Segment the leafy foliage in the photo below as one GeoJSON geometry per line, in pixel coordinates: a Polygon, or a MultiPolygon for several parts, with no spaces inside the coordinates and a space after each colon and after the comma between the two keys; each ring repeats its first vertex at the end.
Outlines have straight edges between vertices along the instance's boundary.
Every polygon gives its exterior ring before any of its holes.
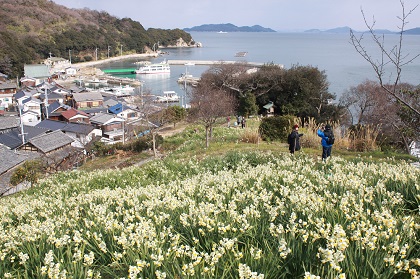
{"type": "Polygon", "coordinates": [[[13,185],[17,185],[25,181],[29,182],[31,185],[37,182],[39,178],[41,178],[45,170],[45,166],[43,162],[40,160],[34,160],[30,161],[27,161],[23,163],[20,167],[18,167],[12,175],[10,179],[10,183],[13,185]]]}
{"type": "Polygon", "coordinates": [[[289,132],[295,117],[294,116],[286,115],[287,116],[282,116],[263,118],[261,123],[259,129],[261,136],[264,140],[285,140],[289,132]]]}

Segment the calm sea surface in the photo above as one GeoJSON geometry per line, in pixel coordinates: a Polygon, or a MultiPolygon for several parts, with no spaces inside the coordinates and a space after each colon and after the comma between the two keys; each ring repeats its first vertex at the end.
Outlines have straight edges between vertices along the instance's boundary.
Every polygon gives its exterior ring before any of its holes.
{"type": "MultiPolygon", "coordinates": [[[[373,70],[369,64],[359,55],[351,44],[349,34],[336,34],[286,33],[258,33],[236,32],[232,33],[200,32],[190,32],[194,40],[202,43],[203,48],[162,49],[169,53],[149,61],[155,63],[166,59],[191,60],[241,61],[282,64],[286,69],[294,65],[313,66],[325,71],[330,85],[329,90],[339,97],[343,92],[367,79],[376,80],[373,70]],[[235,57],[236,52],[247,51],[246,57],[235,57]]],[[[200,76],[209,66],[178,66],[172,65],[170,75],[127,75],[125,76],[145,81],[143,90],[148,90],[155,94],[160,94],[165,90],[175,90],[180,96],[184,94],[183,86],[177,83],[178,77],[186,71],[195,76],[200,76]]],[[[420,57],[402,69],[402,81],[416,85],[420,85],[420,57]]],[[[420,36],[406,35],[403,39],[403,54],[413,56],[420,53],[420,36]]],[[[133,61],[128,60],[101,65],[100,69],[115,68],[125,68],[136,67],[133,61]]],[[[379,58],[379,50],[366,38],[364,45],[373,57],[379,58]]],[[[388,49],[398,43],[399,36],[395,35],[386,35],[385,40],[388,49]]],[[[388,70],[386,77],[392,81],[394,73],[388,70]]]]}

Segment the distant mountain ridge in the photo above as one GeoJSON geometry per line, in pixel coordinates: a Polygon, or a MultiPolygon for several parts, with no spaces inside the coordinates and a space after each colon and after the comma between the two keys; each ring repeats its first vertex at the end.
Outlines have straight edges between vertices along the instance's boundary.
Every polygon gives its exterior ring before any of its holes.
{"type": "Polygon", "coordinates": [[[247,26],[243,26],[239,27],[233,24],[229,23],[225,24],[204,24],[199,26],[195,26],[191,28],[184,28],[183,30],[187,32],[195,31],[198,32],[251,32],[276,32],[275,30],[268,28],[263,27],[259,25],[247,26]]]}
{"type": "MultiPolygon", "coordinates": [[[[339,27],[331,29],[326,30],[314,29],[310,29],[303,32],[307,33],[334,33],[338,34],[343,33],[349,33],[351,29],[350,27],[346,26],[344,27],[339,27]]],[[[404,34],[411,35],[420,35],[420,27],[415,27],[417,28],[409,29],[404,31],[404,34]]],[[[399,32],[392,31],[385,29],[375,29],[374,31],[375,33],[386,34],[398,34],[399,32]]],[[[366,31],[360,31],[352,30],[357,33],[368,32],[366,31]]]]}

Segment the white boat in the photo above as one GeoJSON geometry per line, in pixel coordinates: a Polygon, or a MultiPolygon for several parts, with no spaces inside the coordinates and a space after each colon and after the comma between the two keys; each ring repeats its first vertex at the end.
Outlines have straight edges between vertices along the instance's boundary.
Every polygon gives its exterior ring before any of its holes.
{"type": "Polygon", "coordinates": [[[187,74],[188,75],[182,74],[177,80],[178,83],[183,84],[181,83],[186,83],[190,85],[197,85],[200,80],[200,78],[198,77],[194,77],[193,75],[187,74]]]}
{"type": "Polygon", "coordinates": [[[160,103],[171,102],[179,102],[180,98],[175,91],[164,91],[163,94],[163,96],[156,96],[156,102],[160,103]]]}
{"type": "Polygon", "coordinates": [[[137,74],[159,74],[170,73],[170,68],[169,64],[165,61],[164,61],[160,63],[146,65],[141,67],[134,72],[137,74]]]}
{"type": "Polygon", "coordinates": [[[136,88],[129,85],[125,85],[123,86],[121,85],[116,87],[110,88],[106,88],[103,92],[107,93],[120,97],[125,96],[129,96],[133,94],[135,89],[136,88]]]}

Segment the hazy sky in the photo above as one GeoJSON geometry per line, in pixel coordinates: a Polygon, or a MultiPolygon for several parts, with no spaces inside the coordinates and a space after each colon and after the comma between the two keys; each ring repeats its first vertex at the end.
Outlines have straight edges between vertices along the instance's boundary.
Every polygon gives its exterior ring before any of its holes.
{"type": "MultiPolygon", "coordinates": [[[[87,8],[100,11],[106,11],[110,14],[119,18],[128,17],[141,23],[144,28],[181,29],[206,24],[231,23],[238,26],[244,26],[259,25],[279,31],[301,31],[315,28],[323,30],[338,27],[348,26],[355,30],[366,30],[361,12],[362,8],[370,24],[374,16],[376,23],[376,28],[397,31],[401,22],[396,18],[402,15],[402,8],[399,0],[260,0],[256,1],[248,0],[165,0],[156,1],[146,0],[52,0],[57,3],[72,8],[87,8]]],[[[420,7],[418,7],[408,19],[407,29],[420,27],[420,7]]],[[[419,4],[420,0],[404,0],[405,8],[407,12],[419,4]]]]}

